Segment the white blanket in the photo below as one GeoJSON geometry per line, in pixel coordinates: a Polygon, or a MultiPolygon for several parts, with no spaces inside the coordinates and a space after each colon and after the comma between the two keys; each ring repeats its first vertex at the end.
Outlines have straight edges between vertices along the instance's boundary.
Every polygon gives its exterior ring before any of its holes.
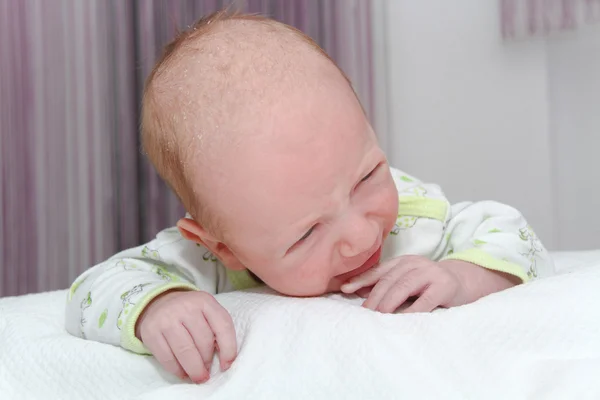
{"type": "Polygon", "coordinates": [[[428,399],[600,399],[600,252],[556,254],[561,275],[490,296],[468,306],[421,315],[382,315],[358,307],[361,301],[336,295],[315,299],[294,299],[277,296],[268,291],[219,295],[218,299],[230,310],[236,322],[240,353],[233,367],[223,375],[216,370],[208,384],[200,385],[179,382],[163,373],[151,357],[138,356],[118,348],[71,337],[63,329],[65,291],[11,298],[0,299],[0,399],[203,399],[428,399]]]}

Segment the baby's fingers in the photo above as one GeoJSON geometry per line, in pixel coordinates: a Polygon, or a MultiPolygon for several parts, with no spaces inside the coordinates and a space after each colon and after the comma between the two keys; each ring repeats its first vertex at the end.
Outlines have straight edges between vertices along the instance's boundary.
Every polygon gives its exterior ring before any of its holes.
{"type": "Polygon", "coordinates": [[[206,382],[210,377],[209,373],[195,344],[188,330],[182,324],[177,324],[164,332],[165,338],[177,360],[182,367],[193,382],[200,383],[206,382]]]}
{"type": "MultiPolygon", "coordinates": [[[[385,293],[379,292],[378,294],[382,295],[378,302],[376,298],[369,298],[370,302],[368,307],[383,313],[393,313],[411,297],[425,292],[428,287],[432,282],[427,275],[418,270],[412,270],[392,284],[385,293]]],[[[374,291],[378,288],[375,286],[374,291]]]]}
{"type": "Polygon", "coordinates": [[[422,270],[411,268],[395,268],[380,278],[373,288],[367,299],[363,304],[363,307],[374,310],[386,312],[389,307],[388,302],[396,302],[405,301],[415,291],[415,287],[420,285],[419,277],[423,275],[422,270]],[[386,311],[382,311],[380,304],[383,300],[386,311]],[[391,300],[389,296],[393,296],[391,300]]]}
{"type": "Polygon", "coordinates": [[[395,266],[395,260],[390,260],[390,261],[377,265],[363,273],[354,277],[353,277],[341,286],[341,291],[346,294],[353,293],[362,288],[372,286],[376,284],[380,278],[384,275],[395,266]]]}
{"type": "Polygon", "coordinates": [[[424,313],[432,311],[442,304],[446,296],[446,293],[444,288],[437,285],[432,285],[425,289],[421,294],[417,300],[409,307],[402,311],[404,313],[424,313]]]}
{"type": "Polygon", "coordinates": [[[237,355],[237,341],[233,321],[229,313],[214,299],[214,304],[207,305],[205,310],[204,315],[215,337],[219,351],[219,359],[222,372],[226,370],[231,366],[237,355]]]}
{"type": "Polygon", "coordinates": [[[183,323],[190,334],[195,344],[208,371],[210,372],[215,348],[215,337],[208,323],[202,314],[198,315],[189,314],[186,318],[183,323]]]}
{"type": "Polygon", "coordinates": [[[188,376],[177,360],[164,336],[159,331],[156,334],[145,342],[146,347],[148,348],[154,357],[161,365],[165,370],[182,379],[186,378],[188,376]]]}

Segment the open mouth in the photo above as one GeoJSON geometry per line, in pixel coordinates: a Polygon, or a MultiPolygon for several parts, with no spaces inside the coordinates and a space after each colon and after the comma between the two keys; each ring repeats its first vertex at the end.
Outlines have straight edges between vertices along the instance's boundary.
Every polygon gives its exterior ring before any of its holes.
{"type": "Polygon", "coordinates": [[[337,277],[339,280],[344,282],[367,271],[377,264],[380,260],[382,249],[381,244],[377,249],[362,265],[355,269],[344,274],[340,275],[337,277]]]}

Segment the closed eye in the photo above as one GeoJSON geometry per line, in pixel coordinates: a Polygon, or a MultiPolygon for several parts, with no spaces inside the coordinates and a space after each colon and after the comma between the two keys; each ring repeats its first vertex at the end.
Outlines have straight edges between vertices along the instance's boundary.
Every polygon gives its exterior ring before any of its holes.
{"type": "Polygon", "coordinates": [[[374,171],[372,171],[360,180],[361,183],[367,180],[372,176],[374,171]]]}
{"type": "Polygon", "coordinates": [[[316,225],[312,227],[297,241],[300,242],[301,242],[307,239],[313,232],[316,226],[316,225]]]}
{"type": "Polygon", "coordinates": [[[309,238],[314,231],[317,225],[315,225],[312,227],[299,239],[287,250],[286,254],[288,254],[303,243],[305,241],[309,238]]]}
{"type": "Polygon", "coordinates": [[[359,183],[361,183],[367,181],[376,171],[379,168],[380,164],[378,164],[374,169],[361,179],[359,183]]]}

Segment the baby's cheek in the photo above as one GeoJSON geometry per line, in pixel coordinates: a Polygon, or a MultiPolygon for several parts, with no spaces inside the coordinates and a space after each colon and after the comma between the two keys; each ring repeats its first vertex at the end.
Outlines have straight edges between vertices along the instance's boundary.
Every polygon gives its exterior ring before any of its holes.
{"type": "Polygon", "coordinates": [[[285,276],[280,277],[277,282],[281,289],[277,290],[285,294],[295,296],[317,296],[328,292],[330,279],[327,273],[327,267],[315,263],[313,264],[306,264],[289,271],[285,276]]]}
{"type": "Polygon", "coordinates": [[[294,281],[298,288],[309,295],[318,295],[323,294],[327,287],[329,282],[328,266],[325,265],[321,262],[316,260],[301,266],[297,271],[299,272],[293,278],[294,281]]]}
{"type": "Polygon", "coordinates": [[[385,227],[391,229],[396,221],[398,213],[398,200],[399,202],[398,193],[396,189],[393,185],[387,188],[384,192],[381,207],[382,211],[382,215],[385,220],[385,227]]]}

